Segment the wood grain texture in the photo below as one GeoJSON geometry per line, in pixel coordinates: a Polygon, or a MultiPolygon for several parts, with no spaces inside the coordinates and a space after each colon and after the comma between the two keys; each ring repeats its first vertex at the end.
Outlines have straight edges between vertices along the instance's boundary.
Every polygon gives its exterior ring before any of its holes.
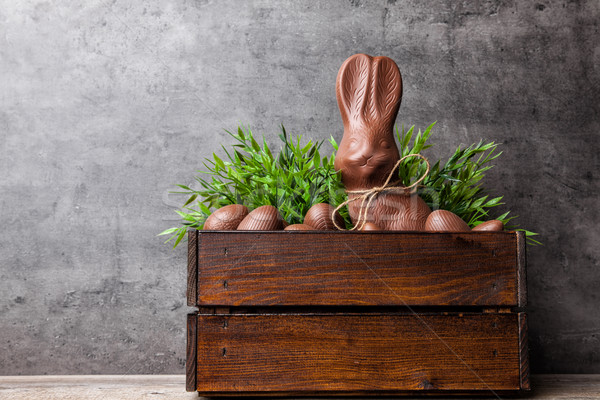
{"type": "Polygon", "coordinates": [[[516,232],[517,248],[517,262],[518,304],[519,307],[526,307],[527,303],[527,286],[526,271],[527,267],[526,250],[526,237],[524,232],[516,232]]]}
{"type": "Polygon", "coordinates": [[[520,383],[521,389],[527,391],[531,390],[529,375],[530,375],[529,358],[528,333],[527,321],[527,317],[525,313],[518,313],[519,327],[519,340],[520,348],[519,352],[520,356],[520,383]]]}
{"type": "Polygon", "coordinates": [[[198,305],[249,306],[287,305],[326,306],[342,305],[443,306],[517,306],[517,235],[513,232],[440,233],[376,232],[285,232],[199,232],[198,266],[201,277],[198,281],[198,305]]]}
{"type": "Polygon", "coordinates": [[[187,333],[186,356],[186,392],[197,391],[196,373],[197,374],[197,325],[197,317],[196,313],[187,315],[187,333]]]}
{"type": "Polygon", "coordinates": [[[427,392],[476,391],[482,392],[516,390],[520,389],[519,329],[516,314],[399,315],[386,314],[365,316],[356,314],[290,315],[272,315],[198,315],[198,367],[197,384],[200,395],[255,393],[263,395],[280,393],[315,394],[346,393],[380,394],[407,391],[427,392]]]}
{"type": "Polygon", "coordinates": [[[187,278],[187,306],[195,306],[197,302],[198,264],[197,260],[198,250],[198,230],[188,230],[188,256],[187,271],[188,271],[187,278]]]}

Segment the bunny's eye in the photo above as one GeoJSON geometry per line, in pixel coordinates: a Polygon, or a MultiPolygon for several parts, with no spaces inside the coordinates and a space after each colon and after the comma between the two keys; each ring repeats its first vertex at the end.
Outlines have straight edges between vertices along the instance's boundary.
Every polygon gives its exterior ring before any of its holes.
{"type": "Polygon", "coordinates": [[[385,149],[389,149],[391,147],[388,141],[387,141],[384,140],[380,142],[381,147],[385,149]]]}

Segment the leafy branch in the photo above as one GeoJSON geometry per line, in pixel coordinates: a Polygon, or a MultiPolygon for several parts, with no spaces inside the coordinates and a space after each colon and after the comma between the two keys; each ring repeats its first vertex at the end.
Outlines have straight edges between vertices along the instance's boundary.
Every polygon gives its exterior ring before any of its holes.
{"type": "MultiPolygon", "coordinates": [[[[485,143],[481,141],[464,149],[458,148],[443,165],[440,160],[435,163],[419,189],[419,194],[432,209],[442,209],[450,211],[462,218],[471,228],[491,219],[498,219],[509,229],[524,231],[530,244],[542,244],[532,237],[538,234],[508,224],[517,216],[509,216],[510,210],[492,218],[490,214],[493,208],[503,205],[503,196],[490,198],[483,187],[482,182],[486,172],[494,166],[490,163],[496,159],[503,153],[497,151],[498,144],[493,142],[485,143]]],[[[408,129],[396,129],[396,133],[400,146],[401,157],[410,154],[419,154],[433,145],[427,144],[435,121],[422,132],[419,129],[415,136],[414,125],[408,129]]],[[[408,158],[399,166],[399,177],[405,186],[409,186],[411,177],[420,176],[425,173],[426,167],[422,161],[416,158],[408,158]]]]}
{"type": "MultiPolygon", "coordinates": [[[[264,138],[261,147],[248,127],[245,131],[240,127],[236,132],[225,131],[236,141],[231,151],[222,146],[226,157],[223,159],[213,153],[213,157],[204,161],[205,171],[198,171],[207,177],[194,177],[200,188],[195,189],[182,185],[178,185],[184,192],[176,192],[190,195],[181,211],[176,211],[183,219],[182,226],[165,230],[161,235],[172,235],[167,241],[175,240],[174,247],[180,242],[188,229],[202,229],[205,220],[211,211],[230,204],[243,204],[251,210],[263,205],[274,205],[289,224],[301,223],[306,213],[311,206],[318,203],[329,203],[336,206],[345,200],[346,196],[340,175],[334,168],[334,154],[322,158],[319,151],[324,141],[302,143],[302,137],[291,138],[282,125],[279,137],[282,143],[281,151],[276,157],[264,138]]],[[[348,209],[342,209],[341,214],[349,223],[348,209]]]]}
{"type": "MultiPolygon", "coordinates": [[[[223,145],[224,159],[213,153],[213,157],[204,161],[205,171],[198,171],[207,178],[195,177],[199,190],[183,185],[176,185],[184,191],[173,192],[190,195],[180,210],[175,210],[182,218],[181,226],[164,230],[160,235],[171,235],[167,242],[174,240],[174,247],[180,243],[188,229],[202,229],[205,220],[212,210],[231,204],[243,204],[251,210],[263,205],[274,205],[289,224],[301,223],[305,214],[312,205],[323,202],[337,206],[347,199],[340,175],[334,168],[334,158],[339,146],[331,136],[330,141],[334,151],[329,157],[321,157],[319,151],[324,141],[301,143],[301,136],[292,139],[282,125],[279,137],[282,143],[280,153],[276,157],[263,137],[261,147],[248,127],[245,131],[240,127],[236,132],[225,131],[236,141],[229,152],[223,145]]],[[[524,231],[529,244],[542,244],[532,237],[538,234],[507,224],[517,216],[509,216],[510,210],[492,218],[491,211],[502,205],[503,196],[490,198],[481,184],[485,174],[494,166],[490,164],[501,155],[495,142],[484,143],[480,142],[463,149],[457,148],[445,163],[437,161],[419,187],[418,193],[432,209],[443,209],[453,212],[473,227],[491,219],[501,220],[507,228],[524,231]]],[[[423,132],[412,126],[407,130],[395,128],[401,157],[411,154],[419,154],[433,145],[427,143],[435,123],[431,123],[423,132]]],[[[410,185],[412,180],[426,172],[426,165],[419,158],[408,158],[398,167],[398,177],[404,186],[410,185]]],[[[347,209],[343,207],[340,211],[349,227],[350,221],[347,209]]]]}

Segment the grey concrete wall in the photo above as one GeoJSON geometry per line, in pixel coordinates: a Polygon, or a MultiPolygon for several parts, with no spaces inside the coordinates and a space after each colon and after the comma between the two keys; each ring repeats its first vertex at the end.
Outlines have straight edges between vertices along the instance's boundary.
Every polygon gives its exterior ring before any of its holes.
{"type": "Polygon", "coordinates": [[[275,144],[280,122],[290,131],[316,138],[341,137],[342,127],[333,89],[338,68],[347,57],[358,52],[389,56],[398,62],[404,77],[404,98],[398,121],[423,127],[437,119],[431,158],[443,157],[456,147],[483,139],[501,142],[504,154],[486,184],[493,193],[502,194],[522,225],[541,234],[545,247],[529,248],[530,325],[533,369],[538,372],[600,373],[599,228],[600,33],[600,3],[596,1],[310,1],[69,1],[0,0],[0,374],[181,373],[184,365],[185,291],[185,248],[172,250],[154,235],[177,222],[172,210],[182,200],[169,195],[173,183],[190,183],[203,158],[231,142],[221,128],[234,129],[241,121],[275,144]]]}

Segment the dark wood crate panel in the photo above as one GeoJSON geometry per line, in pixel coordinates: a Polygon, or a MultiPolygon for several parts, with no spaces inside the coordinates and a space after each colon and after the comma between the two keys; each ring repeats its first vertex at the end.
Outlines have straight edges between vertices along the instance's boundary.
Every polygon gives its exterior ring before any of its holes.
{"type": "Polygon", "coordinates": [[[426,233],[394,232],[191,232],[188,250],[188,304],[197,306],[201,311],[188,317],[187,388],[208,396],[320,395],[365,396],[432,394],[510,394],[529,389],[526,315],[518,312],[526,303],[525,265],[526,261],[524,234],[512,232],[426,233]]]}
{"type": "Polygon", "coordinates": [[[387,306],[491,306],[509,307],[524,305],[524,241],[522,232],[418,233],[396,232],[216,232],[194,232],[190,233],[190,252],[193,262],[189,264],[188,299],[200,306],[220,305],[225,306],[336,306],[340,305],[387,306]]]}
{"type": "Polygon", "coordinates": [[[196,389],[197,354],[197,313],[187,314],[187,326],[186,361],[186,391],[195,391],[196,389]]]}
{"type": "Polygon", "coordinates": [[[487,313],[413,314],[247,314],[197,315],[197,361],[196,388],[200,394],[209,396],[307,394],[374,395],[412,393],[477,393],[490,392],[504,393],[528,388],[522,386],[522,353],[520,337],[524,315],[487,313]]]}

